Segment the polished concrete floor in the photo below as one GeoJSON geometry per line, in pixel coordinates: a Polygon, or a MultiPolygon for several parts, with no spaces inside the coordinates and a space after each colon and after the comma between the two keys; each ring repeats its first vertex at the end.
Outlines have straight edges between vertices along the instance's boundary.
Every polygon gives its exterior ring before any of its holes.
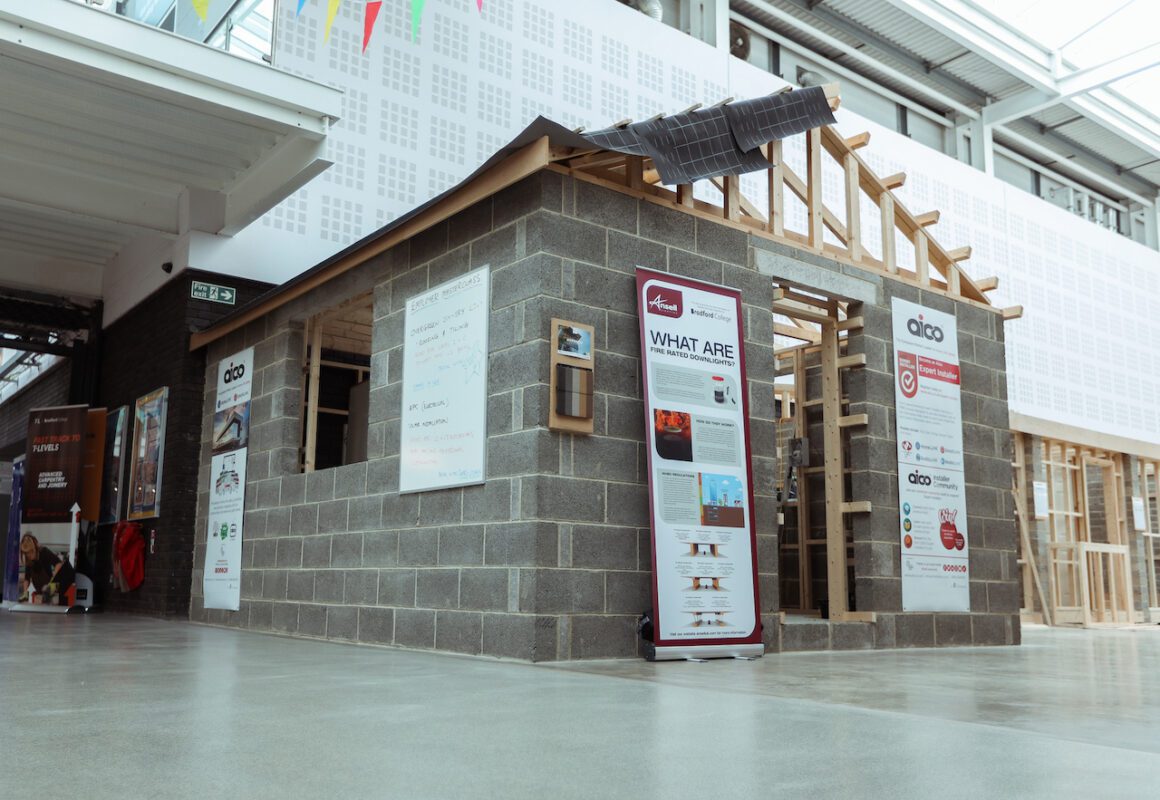
{"type": "Polygon", "coordinates": [[[63,796],[94,798],[596,798],[623,797],[1160,798],[1160,627],[1115,631],[1025,630],[1022,648],[775,655],[755,662],[721,661],[702,663],[589,662],[542,666],[308,641],[124,616],[59,617],[0,612],[0,722],[3,726],[0,798],[63,796]]]}

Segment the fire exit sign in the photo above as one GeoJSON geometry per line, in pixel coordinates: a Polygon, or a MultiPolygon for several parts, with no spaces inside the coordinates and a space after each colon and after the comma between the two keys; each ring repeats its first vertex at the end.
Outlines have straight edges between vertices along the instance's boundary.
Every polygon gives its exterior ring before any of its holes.
{"type": "Polygon", "coordinates": [[[191,284],[191,298],[232,305],[236,303],[236,288],[224,286],[193,280],[191,284]]]}

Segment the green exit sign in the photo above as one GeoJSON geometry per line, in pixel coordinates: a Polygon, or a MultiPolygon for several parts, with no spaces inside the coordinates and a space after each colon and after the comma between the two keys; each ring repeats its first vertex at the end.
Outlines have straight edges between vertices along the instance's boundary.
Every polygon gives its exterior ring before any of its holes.
{"type": "Polygon", "coordinates": [[[193,280],[191,286],[191,298],[232,305],[236,303],[236,289],[229,287],[193,280]]]}

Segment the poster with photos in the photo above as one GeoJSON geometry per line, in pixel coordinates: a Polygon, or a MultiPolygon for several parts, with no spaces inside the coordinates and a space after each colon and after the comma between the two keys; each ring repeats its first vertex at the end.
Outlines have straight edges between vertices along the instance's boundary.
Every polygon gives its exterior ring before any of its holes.
{"type": "Polygon", "coordinates": [[[145,519],[160,516],[160,506],[168,393],[168,387],[163,387],[138,399],[135,404],[133,435],[131,443],[131,459],[127,520],[145,519]]]}

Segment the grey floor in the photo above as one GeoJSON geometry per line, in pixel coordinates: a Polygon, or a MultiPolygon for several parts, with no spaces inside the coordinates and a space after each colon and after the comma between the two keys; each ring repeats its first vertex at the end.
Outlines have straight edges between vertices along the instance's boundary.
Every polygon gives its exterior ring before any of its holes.
{"type": "Polygon", "coordinates": [[[59,617],[0,612],[0,798],[67,796],[91,798],[474,798],[623,797],[1160,798],[1160,627],[1115,631],[1026,630],[1023,647],[770,656],[757,662],[674,663],[592,662],[539,666],[300,640],[124,616],[59,617]]]}

